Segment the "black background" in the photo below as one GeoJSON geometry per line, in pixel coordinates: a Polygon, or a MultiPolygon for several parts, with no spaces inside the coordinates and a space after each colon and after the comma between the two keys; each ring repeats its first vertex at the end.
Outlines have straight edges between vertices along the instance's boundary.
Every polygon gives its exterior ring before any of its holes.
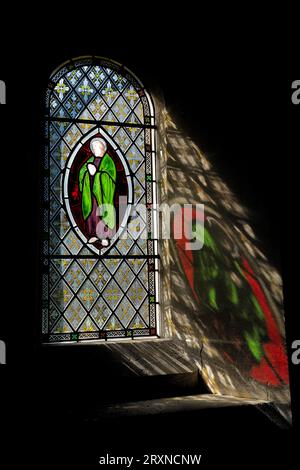
{"type": "MultiPolygon", "coordinates": [[[[1,369],[1,389],[9,423],[18,427],[23,410],[30,406],[31,379],[39,373],[34,366],[39,324],[38,300],[39,280],[39,212],[41,192],[41,170],[43,135],[43,98],[49,75],[59,64],[72,57],[93,54],[111,58],[125,64],[143,81],[146,87],[159,86],[164,94],[166,105],[174,118],[206,153],[216,169],[236,194],[240,202],[251,210],[252,225],[261,241],[264,251],[283,276],[284,288],[288,353],[291,357],[291,342],[300,336],[296,327],[299,310],[298,304],[299,262],[298,246],[299,130],[300,106],[291,104],[291,83],[299,77],[299,55],[291,53],[292,42],[283,46],[280,32],[273,38],[262,25],[263,39],[257,37],[257,30],[252,26],[244,38],[242,23],[229,40],[229,28],[218,33],[218,25],[213,22],[210,29],[204,30],[205,18],[180,15],[176,22],[167,16],[145,22],[145,12],[140,19],[137,11],[133,11],[131,19],[127,18],[111,28],[104,22],[76,26],[81,17],[70,14],[69,20],[71,31],[60,26],[59,14],[54,29],[27,23],[13,30],[13,42],[2,30],[0,76],[7,83],[7,105],[0,106],[1,128],[1,193],[3,249],[5,260],[1,262],[3,272],[0,338],[7,341],[7,367],[1,369]]],[[[299,388],[295,381],[299,366],[290,365],[294,418],[294,430],[282,438],[283,451],[287,460],[294,448],[291,444],[299,427],[299,388]]],[[[250,429],[245,441],[252,438],[256,430],[250,429]]],[[[217,440],[214,446],[222,448],[217,440]]],[[[42,422],[42,428],[49,425],[42,422]]]]}

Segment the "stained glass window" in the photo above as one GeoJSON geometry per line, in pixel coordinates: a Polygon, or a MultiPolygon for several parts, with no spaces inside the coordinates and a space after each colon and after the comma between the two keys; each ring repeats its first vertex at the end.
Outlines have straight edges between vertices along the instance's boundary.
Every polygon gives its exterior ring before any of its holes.
{"type": "Polygon", "coordinates": [[[158,273],[159,265],[156,216],[155,127],[154,108],[150,97],[138,79],[126,68],[110,60],[99,58],[79,58],[65,63],[51,75],[46,97],[45,137],[46,141],[44,161],[43,252],[43,308],[42,333],[44,342],[52,342],[133,338],[159,335],[158,308],[158,273]],[[115,208],[115,215],[108,210],[99,212],[100,204],[115,208]]]}

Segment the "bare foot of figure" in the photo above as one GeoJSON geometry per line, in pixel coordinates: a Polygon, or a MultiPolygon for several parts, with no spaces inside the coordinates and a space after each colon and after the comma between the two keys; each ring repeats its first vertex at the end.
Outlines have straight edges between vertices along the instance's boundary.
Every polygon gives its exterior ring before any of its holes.
{"type": "Polygon", "coordinates": [[[96,237],[91,237],[88,241],[88,243],[92,244],[96,242],[97,241],[98,241],[100,240],[96,237]]]}

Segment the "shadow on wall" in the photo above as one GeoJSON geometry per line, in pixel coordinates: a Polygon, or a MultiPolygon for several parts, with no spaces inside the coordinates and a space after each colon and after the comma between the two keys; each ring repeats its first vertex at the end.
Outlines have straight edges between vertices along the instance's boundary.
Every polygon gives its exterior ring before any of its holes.
{"type": "MultiPolygon", "coordinates": [[[[184,340],[192,356],[198,355],[197,364],[210,389],[214,393],[243,397],[268,399],[289,409],[290,396],[287,358],[285,348],[285,336],[281,278],[258,247],[258,242],[249,223],[247,211],[240,205],[228,187],[214,171],[209,162],[196,145],[178,129],[166,111],[163,111],[159,125],[161,140],[161,201],[170,204],[205,204],[205,216],[194,208],[185,224],[189,224],[198,237],[204,236],[204,247],[197,251],[185,250],[186,240],[163,240],[162,245],[162,260],[164,272],[162,293],[165,316],[166,335],[184,340]]],[[[182,212],[174,214],[174,231],[182,219],[182,212]]]]}

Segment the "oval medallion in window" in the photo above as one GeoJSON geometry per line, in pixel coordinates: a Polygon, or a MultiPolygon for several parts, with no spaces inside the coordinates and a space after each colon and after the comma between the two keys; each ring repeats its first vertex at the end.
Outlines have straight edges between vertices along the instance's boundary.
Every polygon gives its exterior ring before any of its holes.
{"type": "Polygon", "coordinates": [[[102,254],[110,249],[120,235],[126,224],[130,211],[132,200],[132,186],[130,174],[126,161],[122,153],[110,137],[97,129],[88,135],[76,146],[67,163],[64,181],[64,197],[67,211],[72,227],[81,239],[92,251],[102,254]]]}

